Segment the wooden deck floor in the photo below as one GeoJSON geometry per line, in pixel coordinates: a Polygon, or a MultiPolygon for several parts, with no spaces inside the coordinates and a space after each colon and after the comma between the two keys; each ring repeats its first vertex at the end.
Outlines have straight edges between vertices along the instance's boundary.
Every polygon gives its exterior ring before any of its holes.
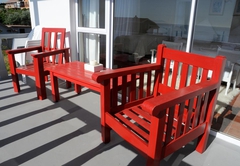
{"type": "MultiPolygon", "coordinates": [[[[37,100],[34,84],[33,80],[28,80],[28,85],[21,83],[21,93],[17,94],[13,92],[11,79],[0,81],[0,166],[61,166],[80,166],[78,165],[91,166],[95,165],[104,166],[144,166],[146,160],[134,149],[127,143],[120,138],[117,134],[112,133],[112,141],[108,144],[103,144],[101,140],[100,129],[100,113],[99,94],[84,88],[82,95],[76,95],[73,89],[64,89],[64,84],[61,84],[60,92],[61,100],[56,103],[52,102],[50,87],[48,82],[47,89],[48,99],[41,101],[37,100]]],[[[237,146],[231,143],[231,140],[225,141],[212,135],[209,140],[209,145],[205,153],[200,154],[195,151],[195,142],[190,143],[173,154],[165,158],[161,163],[162,166],[167,166],[171,165],[182,166],[214,165],[223,166],[227,165],[236,166],[240,164],[240,142],[237,146]]]]}

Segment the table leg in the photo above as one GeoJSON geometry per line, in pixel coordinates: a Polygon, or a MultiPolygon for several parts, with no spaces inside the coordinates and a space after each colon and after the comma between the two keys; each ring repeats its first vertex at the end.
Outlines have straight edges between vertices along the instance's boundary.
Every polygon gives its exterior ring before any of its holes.
{"type": "Polygon", "coordinates": [[[66,80],[66,87],[67,89],[71,88],[71,82],[70,82],[66,80]]]}
{"type": "Polygon", "coordinates": [[[55,101],[56,102],[60,100],[59,94],[58,83],[58,78],[54,76],[54,75],[51,71],[50,73],[51,83],[52,91],[52,95],[53,101],[55,101]]]}
{"type": "Polygon", "coordinates": [[[81,92],[81,85],[74,84],[75,92],[78,94],[82,93],[81,92]]]}

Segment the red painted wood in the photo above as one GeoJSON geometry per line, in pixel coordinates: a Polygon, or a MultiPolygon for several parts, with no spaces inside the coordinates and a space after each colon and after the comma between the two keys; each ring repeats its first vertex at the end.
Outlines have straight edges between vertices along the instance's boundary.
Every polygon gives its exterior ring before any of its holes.
{"type": "MultiPolygon", "coordinates": [[[[13,50],[8,50],[6,51],[8,55],[10,65],[10,69],[12,77],[13,85],[15,93],[20,91],[19,81],[18,78],[18,74],[23,74],[35,77],[37,96],[38,99],[42,100],[46,98],[46,92],[45,81],[47,81],[47,75],[49,75],[47,68],[54,65],[65,63],[69,62],[69,48],[64,48],[65,38],[65,33],[66,29],[64,28],[42,28],[42,35],[41,46],[37,46],[33,47],[17,49],[13,50]],[[17,67],[16,64],[15,58],[15,54],[28,52],[30,51],[36,51],[39,53],[32,54],[33,60],[34,63],[23,66],[17,67]],[[55,59],[56,55],[58,55],[58,59],[55,59]],[[48,57],[52,57],[51,61],[49,60],[50,58],[48,57]],[[59,39],[59,42],[57,42],[57,39],[59,39]],[[58,47],[57,43],[60,43],[58,47]]],[[[68,85],[69,87],[69,82],[68,85]]]]}
{"type": "MultiPolygon", "coordinates": [[[[61,64],[50,67],[48,67],[49,72],[50,71],[52,78],[51,76],[51,81],[54,81],[58,79],[56,78],[60,78],[66,80],[68,81],[66,82],[70,82],[75,84],[75,91],[78,93],[82,92],[81,91],[81,87],[87,87],[95,91],[99,92],[100,90],[100,84],[99,84],[93,80],[92,79],[92,75],[93,73],[84,69],[84,64],[83,62],[73,61],[75,62],[64,63],[66,64],[61,64]]],[[[60,99],[58,89],[58,84],[51,84],[52,86],[52,93],[53,99],[54,101],[58,101],[60,99]]]]}
{"type": "Polygon", "coordinates": [[[52,93],[53,101],[58,101],[59,99],[59,93],[58,84],[58,80],[56,76],[55,78],[52,72],[50,72],[51,85],[52,89],[52,93]]]}
{"type": "MultiPolygon", "coordinates": [[[[67,84],[72,83],[76,84],[75,85],[75,89],[76,93],[80,93],[81,91],[81,87],[86,87],[97,92],[101,92],[101,84],[98,83],[92,79],[93,72],[85,70],[84,67],[84,62],[74,61],[75,62],[70,62],[68,63],[55,65],[47,67],[47,69],[51,74],[51,80],[55,82],[56,78],[61,78],[65,80],[67,84]]],[[[126,77],[117,79],[116,78],[112,80],[111,87],[117,87],[115,90],[115,88],[110,92],[111,91],[107,92],[112,94],[110,95],[115,95],[115,96],[114,100],[118,98],[118,94],[116,93],[118,88],[119,87],[123,85],[126,87],[130,82],[131,84],[131,77],[127,76],[126,77]]],[[[59,93],[56,89],[58,89],[58,85],[54,83],[52,85],[51,83],[53,91],[52,90],[53,100],[58,102],[59,98],[60,100],[59,93]]],[[[103,69],[106,71],[113,71],[110,69],[103,69]]],[[[115,103],[117,107],[117,100],[111,103],[115,103]]],[[[137,75],[135,79],[139,78],[137,77],[137,75]]],[[[109,101],[113,99],[112,97],[109,101]]],[[[70,87],[70,86],[71,85],[67,86],[70,87]]]]}
{"type": "Polygon", "coordinates": [[[9,61],[9,65],[13,67],[10,67],[10,72],[12,73],[12,77],[13,83],[14,91],[18,93],[20,91],[20,87],[18,81],[19,83],[19,81],[16,70],[15,56],[12,56],[14,55],[9,53],[8,56],[9,61]]]}
{"type": "Polygon", "coordinates": [[[101,116],[102,138],[105,143],[110,142],[110,131],[113,130],[133,146],[147,156],[147,165],[159,165],[160,160],[177,150],[191,141],[197,138],[199,139],[196,150],[201,153],[206,149],[207,141],[208,137],[219,88],[226,59],[220,56],[214,58],[168,49],[163,45],[159,45],[157,52],[157,59],[155,64],[147,64],[108,71],[98,72],[91,75],[94,80],[100,84],[101,104],[101,116]],[[123,83],[119,87],[117,83],[119,79],[126,80],[126,76],[131,76],[131,84],[123,83]],[[214,74],[212,78],[207,78],[207,74],[210,69],[214,74]],[[170,61],[174,61],[174,69],[170,70],[170,61]],[[189,66],[192,66],[192,73],[190,73],[189,66]],[[140,76],[136,81],[136,75],[140,76]],[[198,69],[204,70],[199,73],[198,69]],[[119,94],[123,95],[119,98],[119,94]],[[182,64],[181,69],[179,64],[182,64]]]}

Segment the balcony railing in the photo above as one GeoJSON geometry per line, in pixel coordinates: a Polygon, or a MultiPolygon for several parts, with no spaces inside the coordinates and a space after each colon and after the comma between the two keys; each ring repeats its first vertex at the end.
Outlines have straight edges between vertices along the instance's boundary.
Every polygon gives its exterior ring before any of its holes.
{"type": "MultiPolygon", "coordinates": [[[[3,38],[5,40],[7,40],[15,38],[26,38],[28,35],[28,33],[20,33],[16,34],[0,34],[0,47],[1,45],[0,50],[0,80],[6,79],[8,76],[8,75],[4,61],[4,58],[2,52],[2,42],[3,38]]],[[[12,46],[12,43],[11,44],[12,46]]]]}

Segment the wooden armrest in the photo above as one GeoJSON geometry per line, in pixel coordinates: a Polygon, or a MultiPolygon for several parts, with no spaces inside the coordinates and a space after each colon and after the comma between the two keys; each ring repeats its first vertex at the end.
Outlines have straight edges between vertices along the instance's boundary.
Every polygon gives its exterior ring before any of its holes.
{"type": "Polygon", "coordinates": [[[149,71],[153,71],[154,70],[160,69],[160,65],[154,64],[144,64],[142,65],[134,66],[123,68],[116,69],[112,70],[106,70],[99,72],[97,72],[92,75],[92,79],[99,83],[101,83],[105,80],[118,77],[125,76],[133,74],[141,73],[149,71]]]}
{"type": "Polygon", "coordinates": [[[64,53],[69,52],[67,51],[71,48],[62,48],[64,49],[60,49],[48,51],[37,53],[30,55],[34,57],[32,58],[42,58],[50,56],[57,54],[64,53]]]}
{"type": "Polygon", "coordinates": [[[28,52],[33,51],[41,51],[42,49],[42,47],[40,46],[36,46],[32,47],[22,48],[10,50],[5,51],[9,54],[15,54],[28,52]]]}
{"type": "Polygon", "coordinates": [[[203,94],[204,92],[208,92],[212,90],[217,88],[220,85],[216,82],[208,81],[206,81],[198,84],[197,84],[182,88],[178,90],[167,93],[163,95],[152,98],[144,101],[142,105],[141,105],[143,109],[147,111],[149,113],[154,116],[158,116],[160,112],[172,106],[180,103],[199,95],[203,94]]]}

